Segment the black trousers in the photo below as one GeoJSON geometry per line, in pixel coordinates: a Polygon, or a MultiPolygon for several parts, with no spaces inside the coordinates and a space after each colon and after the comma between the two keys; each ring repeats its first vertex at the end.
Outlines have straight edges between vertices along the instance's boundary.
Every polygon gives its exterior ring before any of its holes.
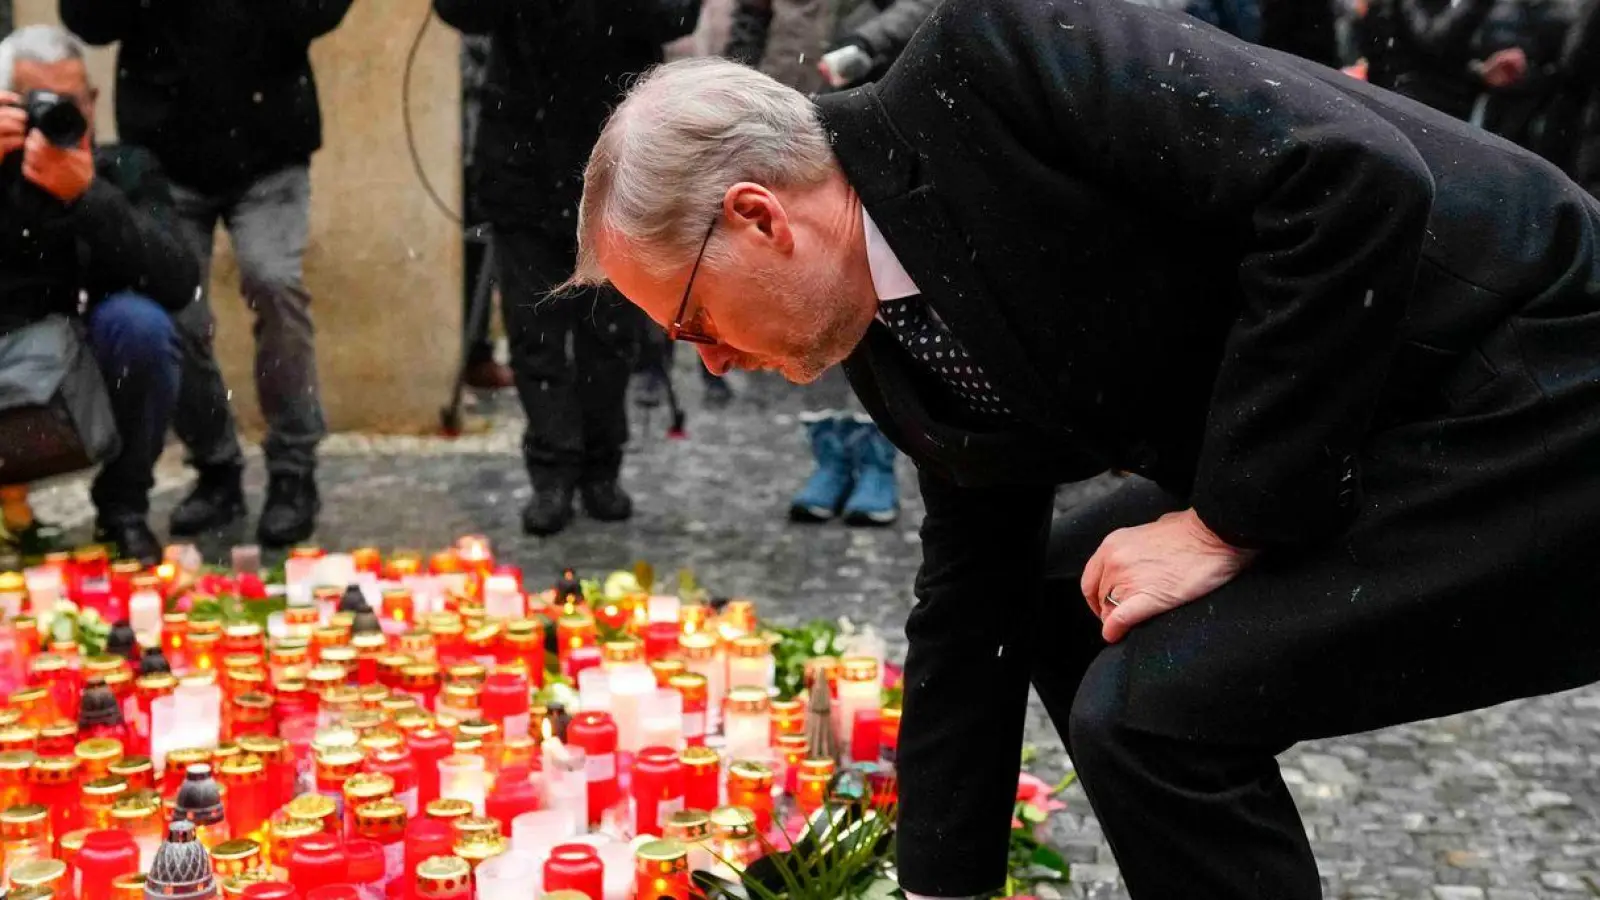
{"type": "Polygon", "coordinates": [[[565,296],[547,296],[550,289],[570,275],[576,262],[573,239],[536,230],[506,230],[497,226],[494,237],[504,319],[517,390],[529,423],[523,440],[524,459],[535,485],[615,479],[620,468],[628,435],[625,395],[640,330],[640,313],[612,288],[592,289],[565,296]]]}
{"type": "MultiPolygon", "coordinates": [[[[1297,742],[1375,729],[1600,682],[1600,568],[1593,565],[1593,540],[1600,518],[1600,368],[1589,351],[1600,331],[1591,303],[1558,298],[1532,307],[1465,353],[1437,387],[1385,402],[1363,455],[1363,498],[1358,516],[1345,533],[1312,547],[1268,554],[1212,595],[1154,617],[1108,647],[1079,590],[1083,564],[1112,530],[1146,523],[1187,504],[1143,479],[1053,520],[1049,491],[1026,486],[966,490],[926,475],[920,600],[908,621],[905,709],[901,741],[900,876],[906,890],[937,896],[979,895],[1001,885],[1029,685],[1037,690],[1067,747],[1135,900],[1307,900],[1321,896],[1315,859],[1274,758],[1297,742]],[[989,573],[1008,589],[977,597],[929,590],[964,569],[989,573]],[[1024,563],[1044,577],[1005,580],[1024,563]],[[981,531],[951,525],[984,521],[981,531]]],[[[1425,348],[1403,348],[1396,366],[1411,365],[1425,348]]]]}

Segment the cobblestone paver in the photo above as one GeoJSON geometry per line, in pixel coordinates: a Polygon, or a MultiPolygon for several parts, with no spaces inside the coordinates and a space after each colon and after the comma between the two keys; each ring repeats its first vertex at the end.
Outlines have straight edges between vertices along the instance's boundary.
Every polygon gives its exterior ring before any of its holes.
{"type": "MultiPolygon", "coordinates": [[[[844,616],[879,629],[897,648],[917,560],[920,508],[908,465],[902,467],[906,509],[899,525],[874,531],[786,523],[786,500],[810,467],[797,422],[803,394],[771,381],[736,381],[740,397],[730,409],[713,412],[698,409],[699,383],[680,360],[679,383],[691,410],[688,440],[665,441],[663,415],[637,427],[624,475],[640,511],[629,524],[604,526],[581,518],[567,533],[543,541],[520,535],[518,513],[529,492],[517,455],[520,420],[511,397],[495,398],[484,410],[493,414],[490,430],[461,439],[333,437],[325,447],[320,474],[325,510],[317,540],[326,546],[435,547],[462,533],[482,532],[535,579],[549,577],[563,564],[594,574],[647,558],[663,573],[688,565],[714,593],[755,597],[764,616],[778,620],[844,616]]],[[[1284,773],[1299,798],[1329,898],[1399,898],[1403,900],[1520,900],[1590,896],[1584,879],[1600,871],[1600,689],[1591,688],[1406,727],[1301,745],[1283,756],[1284,773]]],[[[1075,866],[1065,897],[1124,898],[1115,863],[1080,790],[1073,789],[1048,835],[1075,866]]],[[[91,516],[83,479],[44,487],[36,497],[42,516],[82,527],[91,516]]],[[[1043,777],[1058,777],[1068,762],[1041,706],[1033,704],[1028,727],[1043,777]]],[[[187,480],[174,451],[163,462],[154,503],[159,528],[187,480]]],[[[205,544],[217,559],[249,533],[242,528],[205,544]]],[[[1099,481],[1062,492],[1063,507],[1107,488],[1099,481]]],[[[263,477],[254,455],[249,482],[253,510],[258,513],[263,477]]]]}

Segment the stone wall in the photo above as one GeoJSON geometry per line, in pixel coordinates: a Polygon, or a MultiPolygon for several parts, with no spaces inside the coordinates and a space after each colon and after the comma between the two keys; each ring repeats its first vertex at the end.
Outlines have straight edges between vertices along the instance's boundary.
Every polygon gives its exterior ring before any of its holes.
{"type": "MultiPolygon", "coordinates": [[[[413,171],[401,114],[402,78],[408,51],[430,7],[429,0],[357,0],[340,28],[314,45],[312,56],[322,100],[325,146],[313,161],[312,233],[305,266],[318,333],[318,354],[324,402],[331,427],[337,430],[433,431],[452,381],[460,337],[461,231],[431,203],[413,171]]],[[[434,19],[419,49],[411,82],[410,111],[422,166],[451,209],[460,210],[460,77],[459,36],[434,19]]],[[[219,228],[212,301],[219,320],[218,354],[242,424],[254,432],[260,424],[251,377],[251,317],[237,291],[238,272],[219,228]]],[[[90,70],[103,91],[99,120],[103,138],[114,138],[114,50],[95,50],[90,70]]],[[[14,0],[17,24],[56,20],[56,0],[14,0]]]]}

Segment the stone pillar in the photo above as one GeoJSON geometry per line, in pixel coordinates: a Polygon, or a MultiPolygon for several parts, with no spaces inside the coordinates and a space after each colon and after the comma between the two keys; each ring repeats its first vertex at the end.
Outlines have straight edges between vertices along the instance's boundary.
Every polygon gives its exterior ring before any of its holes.
{"type": "MultiPolygon", "coordinates": [[[[330,427],[336,430],[434,432],[454,375],[461,329],[461,228],[435,208],[413,170],[401,109],[402,81],[408,52],[431,6],[429,0],[356,0],[340,28],[312,46],[324,122],[324,147],[312,160],[313,197],[311,238],[305,259],[306,281],[313,298],[322,393],[330,427]]],[[[410,105],[413,133],[424,170],[451,210],[460,211],[460,86],[459,35],[433,18],[417,53],[411,78],[410,105]]],[[[217,353],[241,423],[253,433],[261,425],[252,382],[251,317],[238,293],[238,271],[220,227],[212,277],[212,301],[218,321],[217,353]]],[[[103,94],[97,122],[103,139],[113,138],[114,52],[107,48],[93,51],[90,69],[103,94]]],[[[56,20],[56,0],[15,0],[17,24],[56,20]]]]}

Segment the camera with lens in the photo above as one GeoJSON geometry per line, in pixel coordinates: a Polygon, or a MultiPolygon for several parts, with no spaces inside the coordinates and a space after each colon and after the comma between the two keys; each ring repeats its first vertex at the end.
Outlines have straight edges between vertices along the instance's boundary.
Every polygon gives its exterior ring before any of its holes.
{"type": "Polygon", "coordinates": [[[76,147],[83,138],[88,129],[87,120],[73,98],[50,91],[36,90],[28,93],[20,104],[11,104],[27,112],[27,129],[31,131],[37,129],[54,145],[64,148],[76,147]]]}

